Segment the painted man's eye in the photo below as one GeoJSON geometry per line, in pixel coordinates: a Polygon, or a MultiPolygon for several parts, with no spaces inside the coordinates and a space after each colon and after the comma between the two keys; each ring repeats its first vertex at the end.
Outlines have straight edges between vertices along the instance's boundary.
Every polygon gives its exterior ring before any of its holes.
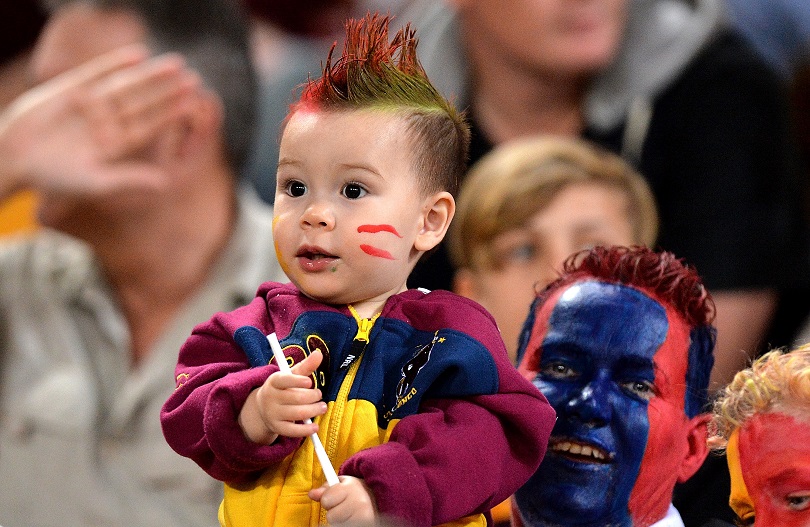
{"type": "Polygon", "coordinates": [[[545,377],[555,379],[568,379],[575,378],[579,373],[566,364],[561,362],[552,362],[542,366],[541,372],[545,377]]]}
{"type": "Polygon", "coordinates": [[[635,380],[631,381],[628,381],[621,383],[621,387],[630,393],[644,400],[649,401],[654,397],[655,391],[653,383],[646,381],[640,381],[635,380]]]}
{"type": "Polygon", "coordinates": [[[794,511],[802,511],[810,508],[810,494],[803,492],[803,493],[788,495],[786,498],[788,508],[794,511]]]}
{"type": "Polygon", "coordinates": [[[367,190],[357,183],[348,183],[342,188],[341,192],[343,196],[349,199],[359,199],[367,194],[367,190]]]}
{"type": "Polygon", "coordinates": [[[292,180],[287,183],[285,187],[285,191],[289,196],[294,197],[298,197],[302,196],[306,193],[307,189],[306,185],[300,181],[296,180],[292,180]]]}

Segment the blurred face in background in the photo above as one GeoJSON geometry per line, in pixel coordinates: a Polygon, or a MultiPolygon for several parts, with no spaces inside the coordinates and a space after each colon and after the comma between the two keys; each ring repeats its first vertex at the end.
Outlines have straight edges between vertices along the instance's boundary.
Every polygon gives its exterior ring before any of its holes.
{"type": "Polygon", "coordinates": [[[145,41],[146,32],[139,19],[135,15],[120,11],[105,11],[80,2],[76,4],[63,8],[52,14],[35,48],[33,66],[36,83],[43,82],[102,54],[123,46],[145,41]]]}
{"type": "Polygon", "coordinates": [[[629,0],[451,0],[460,10],[464,31],[471,47],[487,50],[512,66],[548,74],[559,74],[565,76],[589,76],[607,66],[617,54],[625,26],[629,0]]]}
{"type": "MultiPolygon", "coordinates": [[[[144,42],[146,38],[146,30],[138,17],[128,12],[95,8],[85,2],[77,2],[52,13],[33,50],[32,67],[34,80],[37,84],[47,81],[92,59],[123,46],[144,42]]],[[[38,215],[43,224],[69,232],[80,232],[83,228],[84,218],[95,211],[99,201],[76,196],[42,192],[40,196],[38,215]]],[[[133,200],[139,201],[136,193],[131,196],[119,195],[104,206],[111,211],[133,200]]]]}
{"type": "Polygon", "coordinates": [[[617,188],[594,182],[570,184],[562,188],[545,208],[537,211],[522,227],[501,233],[492,242],[492,249],[500,264],[499,268],[478,270],[466,269],[460,270],[455,281],[455,291],[482,304],[496,319],[511,358],[515,361],[518,337],[535,292],[557,278],[563,262],[573,253],[596,246],[627,245],[638,243],[628,209],[629,200],[626,194],[617,188]]]}

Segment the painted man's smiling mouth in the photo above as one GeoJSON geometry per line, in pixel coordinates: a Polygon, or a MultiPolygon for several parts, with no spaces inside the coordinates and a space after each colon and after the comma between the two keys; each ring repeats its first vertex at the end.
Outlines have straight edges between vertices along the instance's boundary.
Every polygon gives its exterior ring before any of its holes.
{"type": "Polygon", "coordinates": [[[549,443],[549,450],[556,454],[576,462],[591,463],[600,463],[604,464],[612,462],[615,457],[615,454],[608,452],[592,443],[588,443],[567,438],[552,438],[549,443]]]}

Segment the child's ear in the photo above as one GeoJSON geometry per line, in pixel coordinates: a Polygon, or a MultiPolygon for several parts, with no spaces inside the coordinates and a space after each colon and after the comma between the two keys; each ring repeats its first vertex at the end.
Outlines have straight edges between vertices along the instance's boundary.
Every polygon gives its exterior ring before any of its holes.
{"type": "Polygon", "coordinates": [[[422,225],[414,243],[414,248],[418,251],[425,252],[431,250],[441,242],[445,235],[455,213],[455,202],[453,196],[448,192],[442,191],[434,194],[425,199],[423,206],[422,225]]]}

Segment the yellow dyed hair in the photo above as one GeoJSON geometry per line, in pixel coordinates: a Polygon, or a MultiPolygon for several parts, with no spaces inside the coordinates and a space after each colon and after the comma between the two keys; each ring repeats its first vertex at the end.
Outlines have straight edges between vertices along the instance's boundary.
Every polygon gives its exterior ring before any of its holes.
{"type": "Polygon", "coordinates": [[[793,414],[804,415],[810,419],[810,342],[790,352],[779,350],[772,350],[754,361],[750,367],[737,373],[732,381],[721,392],[713,407],[712,436],[709,443],[713,448],[720,449],[724,448],[734,430],[740,427],[755,414],[778,411],[793,414]]]}

